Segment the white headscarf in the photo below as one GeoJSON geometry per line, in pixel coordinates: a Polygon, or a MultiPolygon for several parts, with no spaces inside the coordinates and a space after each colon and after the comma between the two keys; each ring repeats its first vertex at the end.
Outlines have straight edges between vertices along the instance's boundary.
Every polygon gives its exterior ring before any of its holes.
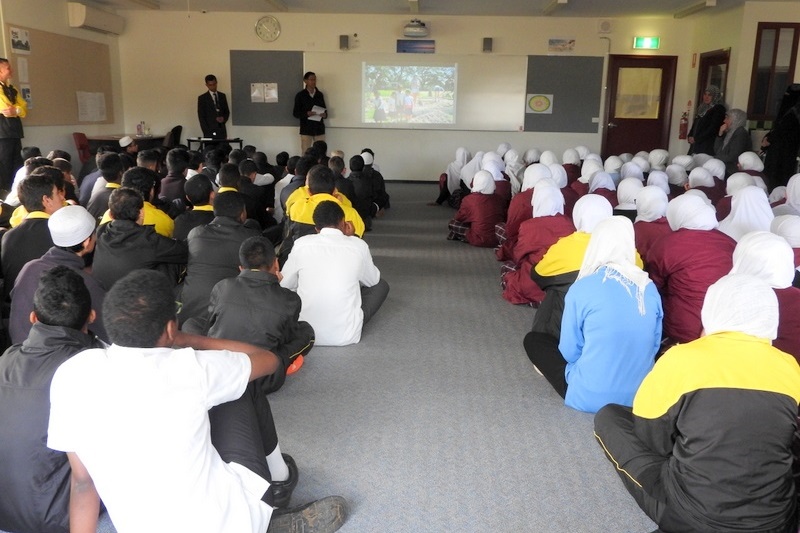
{"type": "Polygon", "coordinates": [[[640,181],[644,181],[644,176],[642,168],[634,162],[632,161],[623,164],[620,169],[620,174],[621,178],[633,177],[639,179],[640,181]]]}
{"type": "Polygon", "coordinates": [[[499,163],[503,168],[505,165],[501,156],[494,152],[489,151],[484,154],[481,163],[481,169],[485,169],[485,165],[490,161],[494,161],[499,163]]]}
{"type": "Polygon", "coordinates": [[[752,175],[754,182],[755,180],[755,185],[759,188],[766,194],[768,194],[768,187],[762,177],[758,175],[752,175]]]}
{"type": "Polygon", "coordinates": [[[548,166],[553,180],[559,188],[565,188],[568,184],[568,177],[565,168],[561,164],[555,163],[548,166]]]}
{"type": "Polygon", "coordinates": [[[663,149],[655,149],[650,152],[648,159],[652,169],[657,170],[664,170],[669,162],[669,155],[667,151],[663,149]]]}
{"type": "Polygon", "coordinates": [[[589,185],[589,192],[593,192],[600,188],[607,189],[613,191],[617,189],[610,175],[606,172],[602,171],[597,171],[599,172],[594,173],[590,180],[589,185]]]}
{"type": "Polygon", "coordinates": [[[705,162],[701,167],[708,170],[711,175],[715,178],[720,180],[724,179],[726,171],[726,166],[724,162],[716,158],[712,158],[705,162]]]}
{"type": "Polygon", "coordinates": [[[669,187],[669,178],[665,171],[658,170],[654,170],[649,173],[647,180],[647,186],[654,186],[658,187],[662,189],[666,195],[669,195],[671,191],[669,187]]]}
{"type": "Polygon", "coordinates": [[[710,187],[714,187],[715,185],[714,178],[708,170],[702,167],[697,167],[692,170],[689,175],[688,178],[690,188],[694,188],[699,186],[710,187]]]}
{"type": "Polygon", "coordinates": [[[718,227],[715,210],[700,198],[696,196],[684,194],[670,201],[667,207],[666,216],[671,229],[674,231],[681,229],[704,230],[711,230],[718,227]]]}
{"type": "Polygon", "coordinates": [[[547,150],[542,153],[540,159],[539,157],[539,162],[548,166],[554,164],[560,164],[557,157],[554,152],[550,151],[551,150],[547,150]]]}
{"type": "Polygon", "coordinates": [[[563,164],[570,164],[581,165],[581,160],[580,155],[577,150],[571,148],[564,151],[562,158],[563,164]]]}
{"type": "Polygon", "coordinates": [[[593,274],[602,267],[606,267],[604,282],[610,279],[618,282],[627,289],[630,295],[634,289],[640,315],[645,315],[644,290],[651,281],[647,274],[635,264],[636,252],[633,225],[628,218],[621,216],[613,216],[598,223],[591,235],[577,279],[593,274]]]}
{"type": "Polygon", "coordinates": [[[585,160],[586,156],[590,153],[590,151],[586,146],[580,145],[575,147],[575,149],[579,156],[581,160],[585,160]]]}
{"type": "Polygon", "coordinates": [[[795,214],[796,215],[800,214],[800,174],[794,174],[788,181],[786,188],[786,202],[783,204],[775,207],[773,211],[775,215],[795,214]]]}
{"type": "Polygon", "coordinates": [[[493,159],[484,160],[482,167],[483,170],[490,172],[495,182],[496,181],[505,181],[505,178],[503,174],[504,168],[503,164],[493,159]]]}
{"type": "Polygon", "coordinates": [[[665,216],[668,204],[668,198],[665,192],[656,186],[645,186],[637,193],[636,200],[636,207],[637,211],[636,222],[651,222],[665,216]]]}
{"type": "Polygon", "coordinates": [[[636,200],[638,193],[642,190],[644,186],[642,182],[635,178],[624,178],[619,184],[617,188],[617,196],[618,202],[617,209],[626,210],[636,210],[636,200]]]}
{"type": "Polygon", "coordinates": [[[451,193],[459,189],[461,177],[461,171],[471,157],[470,153],[465,147],[459,147],[456,151],[455,160],[450,163],[446,169],[448,189],[451,193]]]}
{"type": "Polygon", "coordinates": [[[612,155],[607,158],[604,163],[604,170],[610,174],[616,173],[620,173],[623,163],[621,159],[617,156],[612,155]]]}
{"type": "Polygon", "coordinates": [[[738,332],[773,341],[777,336],[779,313],[777,296],[767,283],[754,276],[746,274],[728,274],[710,286],[706,293],[701,313],[701,318],[705,336],[722,332],[738,332]]]}
{"type": "Polygon", "coordinates": [[[644,173],[649,172],[651,167],[649,160],[645,157],[640,156],[636,155],[632,160],[632,163],[634,163],[641,168],[644,173]]]}
{"type": "Polygon", "coordinates": [[[764,166],[763,162],[756,153],[751,151],[747,151],[739,155],[738,160],[739,165],[742,170],[748,170],[752,171],[761,172],[764,170],[764,166]]]}
{"type": "Polygon", "coordinates": [[[599,195],[588,194],[581,197],[575,204],[573,211],[573,222],[578,232],[591,233],[599,222],[613,215],[613,209],[609,201],[605,198],[599,195]]]}
{"type": "Polygon", "coordinates": [[[590,183],[591,178],[594,174],[603,170],[602,165],[598,162],[590,159],[583,162],[581,169],[581,175],[579,181],[586,184],[590,183]]]}
{"type": "Polygon", "coordinates": [[[633,154],[629,153],[623,153],[619,155],[619,156],[623,163],[623,164],[632,161],[633,157],[633,154]]]}
{"type": "Polygon", "coordinates": [[[695,166],[694,158],[690,155],[677,155],[672,160],[672,164],[679,165],[684,168],[687,173],[691,171],[695,166]]]}
{"type": "Polygon", "coordinates": [[[771,204],[782,200],[786,198],[787,190],[786,186],[778,186],[773,189],[769,194],[769,200],[771,204]]]}
{"type": "Polygon", "coordinates": [[[484,152],[480,151],[475,154],[475,155],[468,163],[464,165],[461,171],[461,180],[467,187],[471,186],[475,174],[481,169],[480,167],[484,152]]]}
{"type": "Polygon", "coordinates": [[[756,186],[752,176],[744,172],[737,172],[728,177],[726,181],[726,195],[731,196],[736,192],[741,189],[748,186],[756,186]]]}
{"type": "Polygon", "coordinates": [[[546,181],[542,181],[535,186],[532,201],[532,214],[533,218],[553,216],[564,213],[564,198],[560,189],[554,186],[546,181]]]}
{"type": "Polygon", "coordinates": [[[695,166],[702,166],[708,161],[714,157],[710,155],[702,153],[693,154],[692,158],[693,158],[695,166]]]}
{"type": "Polygon", "coordinates": [[[711,207],[717,212],[711,201],[706,194],[706,193],[698,189],[690,189],[683,194],[685,195],[694,196],[700,198],[707,205],[711,207]]]}
{"type": "Polygon", "coordinates": [[[515,195],[521,189],[522,174],[525,167],[518,152],[513,149],[509,149],[504,156],[505,172],[509,177],[512,187],[512,191],[515,195]]]}
{"type": "Polygon", "coordinates": [[[593,153],[588,153],[584,159],[585,160],[594,160],[598,162],[602,165],[603,161],[599,154],[593,153]]]}
{"type": "Polygon", "coordinates": [[[540,161],[541,156],[540,151],[534,148],[527,150],[524,154],[523,158],[525,165],[529,165],[540,161]]]}
{"type": "Polygon", "coordinates": [[[488,171],[484,170],[480,170],[475,175],[473,179],[473,184],[471,190],[472,193],[486,194],[489,195],[495,193],[495,181],[492,177],[492,174],[488,171]]]}
{"type": "Polygon", "coordinates": [[[746,234],[753,231],[769,231],[770,225],[774,217],[766,195],[762,190],[754,186],[749,186],[741,189],[732,195],[731,210],[728,216],[719,223],[719,230],[738,241],[746,234]]]}
{"type": "Polygon", "coordinates": [[[521,190],[524,191],[534,188],[537,183],[542,179],[551,178],[551,174],[550,170],[547,166],[540,163],[534,163],[525,169],[522,183],[521,190]]]}
{"type": "Polygon", "coordinates": [[[506,142],[502,142],[498,147],[495,153],[501,157],[510,149],[511,149],[511,145],[510,144],[506,142]]]}
{"type": "Polygon", "coordinates": [[[774,289],[782,289],[791,286],[795,275],[794,254],[792,248],[783,237],[767,231],[756,231],[747,234],[738,242],[733,254],[733,264],[730,274],[748,274],[753,275],[764,281],[774,289]]]}
{"type": "Polygon", "coordinates": [[[672,164],[668,165],[665,171],[668,177],[668,182],[670,184],[682,187],[688,182],[688,176],[686,171],[684,167],[678,164],[672,164]]]}
{"type": "Polygon", "coordinates": [[[784,238],[792,248],[800,248],[800,216],[796,215],[781,215],[774,218],[770,226],[770,231],[784,238]]]}

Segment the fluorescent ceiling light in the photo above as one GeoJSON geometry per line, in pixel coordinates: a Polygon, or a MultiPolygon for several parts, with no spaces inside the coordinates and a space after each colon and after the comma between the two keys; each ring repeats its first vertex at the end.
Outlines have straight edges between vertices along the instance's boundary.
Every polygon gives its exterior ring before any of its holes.
{"type": "Polygon", "coordinates": [[[684,18],[703,10],[712,7],[716,7],[717,0],[706,0],[689,6],[674,13],[674,18],[677,19],[684,18]]]}
{"type": "Polygon", "coordinates": [[[551,14],[555,11],[559,9],[567,4],[568,0],[553,0],[542,10],[542,14],[546,16],[551,14]]]}

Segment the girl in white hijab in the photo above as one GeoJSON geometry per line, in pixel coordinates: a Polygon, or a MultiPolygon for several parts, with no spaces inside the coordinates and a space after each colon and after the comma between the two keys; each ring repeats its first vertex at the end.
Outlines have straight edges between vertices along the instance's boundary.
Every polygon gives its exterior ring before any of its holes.
{"type": "Polygon", "coordinates": [[[794,215],[779,215],[774,218],[770,226],[771,232],[782,237],[786,240],[793,250],[794,256],[794,264],[798,272],[795,274],[797,282],[792,285],[800,286],[800,216],[794,215]]]}
{"type": "Polygon", "coordinates": [[[456,151],[455,158],[448,166],[446,170],[447,178],[447,187],[451,194],[460,188],[461,175],[461,171],[471,158],[469,150],[463,147],[459,147],[456,151]]]}
{"type": "Polygon", "coordinates": [[[598,162],[599,163],[603,164],[603,161],[599,154],[593,153],[588,153],[584,159],[585,160],[594,160],[598,162]]]}
{"type": "Polygon", "coordinates": [[[523,171],[525,166],[518,152],[513,149],[509,149],[504,156],[505,170],[506,175],[509,177],[512,189],[512,194],[515,194],[520,191],[523,171]]]}
{"type": "Polygon", "coordinates": [[[620,175],[621,179],[631,177],[639,179],[640,181],[644,181],[644,174],[642,168],[637,164],[633,160],[622,165],[620,169],[620,175]]]}
{"type": "Polygon", "coordinates": [[[708,170],[703,167],[697,167],[690,172],[688,178],[688,184],[690,188],[704,187],[711,188],[715,187],[714,177],[712,175],[708,170]]]}
{"type": "Polygon", "coordinates": [[[765,193],[756,186],[749,186],[741,189],[732,196],[731,213],[719,223],[719,230],[738,241],[746,234],[752,231],[769,231],[770,225],[774,217],[765,193]]]}
{"type": "Polygon", "coordinates": [[[716,229],[718,225],[714,209],[700,198],[696,196],[684,194],[670,201],[667,208],[666,215],[669,224],[672,231],[678,231],[679,229],[708,230],[716,229]]]}
{"type": "Polygon", "coordinates": [[[706,193],[701,190],[697,189],[690,189],[683,194],[685,195],[694,196],[701,199],[705,204],[709,206],[713,209],[715,209],[711,201],[706,194],[706,193]]]}
{"type": "Polygon", "coordinates": [[[487,195],[495,193],[495,181],[491,173],[485,170],[481,170],[476,173],[473,179],[471,190],[472,193],[485,194],[487,195]]]}
{"type": "Polygon", "coordinates": [[[655,186],[663,190],[666,195],[669,195],[671,192],[669,185],[669,178],[666,172],[659,170],[654,170],[649,173],[647,180],[647,186],[655,186]]]}
{"type": "Polygon", "coordinates": [[[537,183],[541,180],[551,178],[551,171],[546,165],[539,163],[535,163],[525,168],[521,190],[524,191],[534,188],[537,183]]]}
{"type": "Polygon", "coordinates": [[[471,187],[474,176],[481,168],[481,163],[485,152],[479,151],[475,155],[469,162],[462,167],[460,177],[461,180],[467,188],[471,187]]]}
{"type": "Polygon", "coordinates": [[[663,149],[656,149],[651,151],[648,157],[649,162],[652,170],[664,170],[669,162],[669,155],[667,151],[663,149]]]}
{"type": "Polygon", "coordinates": [[[563,164],[571,164],[581,166],[581,159],[580,155],[576,149],[571,148],[565,150],[562,157],[563,164]]]}
{"type": "Polygon", "coordinates": [[[638,193],[642,190],[644,186],[641,181],[635,178],[625,178],[620,183],[616,190],[617,190],[618,205],[614,208],[618,211],[632,211],[635,215],[636,209],[636,200],[638,193]]]}
{"type": "Polygon", "coordinates": [[[560,164],[557,157],[554,152],[550,151],[551,150],[547,150],[542,153],[540,159],[539,157],[539,162],[549,166],[553,164],[560,164]]]}
{"type": "Polygon", "coordinates": [[[619,156],[623,163],[623,164],[632,161],[633,157],[633,154],[629,153],[623,153],[619,155],[619,156]]]}
{"type": "Polygon", "coordinates": [[[773,340],[777,337],[779,318],[779,309],[776,295],[767,283],[749,274],[727,274],[708,288],[702,307],[701,316],[704,335],[726,332],[738,332],[764,339],[773,340]]]}
{"type": "Polygon", "coordinates": [[[506,152],[510,149],[511,149],[511,145],[510,144],[506,142],[502,142],[498,147],[495,153],[501,157],[505,155],[506,152]]]}
{"type": "Polygon", "coordinates": [[[744,172],[737,172],[728,177],[725,183],[726,187],[726,195],[717,202],[716,207],[718,220],[722,220],[730,214],[731,209],[732,197],[734,193],[743,188],[749,186],[755,186],[755,181],[752,176],[744,172]]]}
{"type": "Polygon", "coordinates": [[[612,155],[607,158],[604,163],[604,171],[608,173],[614,180],[615,184],[619,183],[622,177],[620,173],[623,163],[621,159],[617,156],[612,155]]]}
{"type": "Polygon", "coordinates": [[[540,156],[541,158],[540,151],[534,148],[526,151],[523,157],[524,163],[527,165],[529,165],[540,161],[540,156]]]}
{"type": "Polygon", "coordinates": [[[641,169],[643,173],[648,173],[650,170],[650,164],[647,158],[639,156],[635,156],[631,162],[636,164],[641,169]]]}
{"type": "Polygon", "coordinates": [[[725,163],[719,159],[713,158],[705,162],[702,167],[709,171],[713,177],[719,180],[724,180],[725,176],[725,163]]]}
{"type": "Polygon", "coordinates": [[[585,146],[581,145],[575,147],[575,149],[579,156],[582,161],[585,160],[586,156],[590,153],[589,149],[585,146]]]}
{"type": "Polygon", "coordinates": [[[691,171],[695,167],[694,158],[690,155],[677,155],[672,160],[672,164],[679,165],[684,168],[687,173],[691,171]]]}
{"type": "Polygon", "coordinates": [[[559,189],[562,189],[568,185],[568,177],[566,171],[562,165],[557,163],[548,165],[551,175],[551,177],[559,189]]]}
{"type": "Polygon", "coordinates": [[[599,222],[613,215],[613,209],[608,201],[604,198],[598,195],[587,195],[582,197],[576,202],[573,213],[573,222],[577,231],[584,233],[591,233],[599,222]]]}
{"type": "Polygon", "coordinates": [[[787,192],[785,191],[787,190],[786,186],[778,186],[773,189],[769,194],[769,200],[771,204],[781,203],[785,200],[787,192]]]}
{"type": "Polygon", "coordinates": [[[559,188],[554,185],[551,180],[546,179],[541,181],[535,186],[532,198],[532,218],[536,218],[554,216],[558,214],[564,214],[564,198],[559,188]]]}
{"type": "Polygon", "coordinates": [[[776,206],[773,210],[775,216],[787,214],[800,215],[800,174],[794,174],[789,180],[786,187],[786,200],[784,204],[776,206]]]}
{"type": "Polygon", "coordinates": [[[714,157],[710,155],[703,153],[699,153],[692,156],[694,163],[694,167],[702,166],[708,161],[714,157]]]}
{"type": "Polygon", "coordinates": [[[739,168],[743,171],[763,172],[764,168],[764,163],[755,152],[747,151],[739,155],[738,160],[739,168]]]}
{"type": "Polygon", "coordinates": [[[606,189],[614,192],[616,188],[613,181],[608,173],[603,171],[599,171],[594,173],[590,179],[589,186],[589,192],[594,192],[600,189],[606,189]]]}
{"type": "Polygon", "coordinates": [[[685,168],[678,164],[672,164],[667,166],[665,171],[668,177],[668,183],[677,189],[684,190],[685,185],[688,183],[688,176],[685,168]]]}
{"type": "Polygon", "coordinates": [[[581,167],[581,176],[579,179],[580,183],[589,184],[592,177],[598,172],[604,171],[603,170],[602,164],[594,160],[591,159],[584,161],[581,167]]]}
{"type": "Polygon", "coordinates": [[[637,213],[635,222],[652,222],[665,216],[669,201],[667,196],[662,189],[654,186],[646,186],[638,191],[635,205],[637,213]]]}

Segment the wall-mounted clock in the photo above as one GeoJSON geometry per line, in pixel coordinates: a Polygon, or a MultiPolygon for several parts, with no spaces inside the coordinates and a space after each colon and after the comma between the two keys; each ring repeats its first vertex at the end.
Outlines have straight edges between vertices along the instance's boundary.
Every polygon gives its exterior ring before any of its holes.
{"type": "Polygon", "coordinates": [[[281,28],[278,19],[271,15],[267,15],[260,18],[255,25],[255,31],[259,38],[266,42],[271,42],[276,40],[279,36],[281,32],[281,28]]]}

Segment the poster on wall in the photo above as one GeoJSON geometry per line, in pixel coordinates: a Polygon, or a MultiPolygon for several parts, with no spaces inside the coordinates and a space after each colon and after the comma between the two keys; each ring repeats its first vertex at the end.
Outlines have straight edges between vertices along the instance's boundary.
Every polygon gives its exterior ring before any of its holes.
{"type": "Polygon", "coordinates": [[[31,95],[31,89],[29,85],[21,85],[20,89],[20,93],[23,99],[26,101],[28,109],[33,109],[33,103],[31,95]]]}
{"type": "Polygon", "coordinates": [[[250,83],[251,88],[250,93],[252,103],[278,103],[278,83],[250,83]]]}
{"type": "Polygon", "coordinates": [[[565,53],[573,53],[575,48],[576,40],[575,38],[548,38],[548,53],[554,54],[565,53]]]}
{"type": "Polygon", "coordinates": [[[30,35],[28,30],[10,27],[11,41],[11,47],[13,52],[20,54],[29,54],[31,51],[30,35]]]}
{"type": "Polygon", "coordinates": [[[537,114],[553,114],[553,94],[528,94],[526,100],[526,113],[537,114]]]}

